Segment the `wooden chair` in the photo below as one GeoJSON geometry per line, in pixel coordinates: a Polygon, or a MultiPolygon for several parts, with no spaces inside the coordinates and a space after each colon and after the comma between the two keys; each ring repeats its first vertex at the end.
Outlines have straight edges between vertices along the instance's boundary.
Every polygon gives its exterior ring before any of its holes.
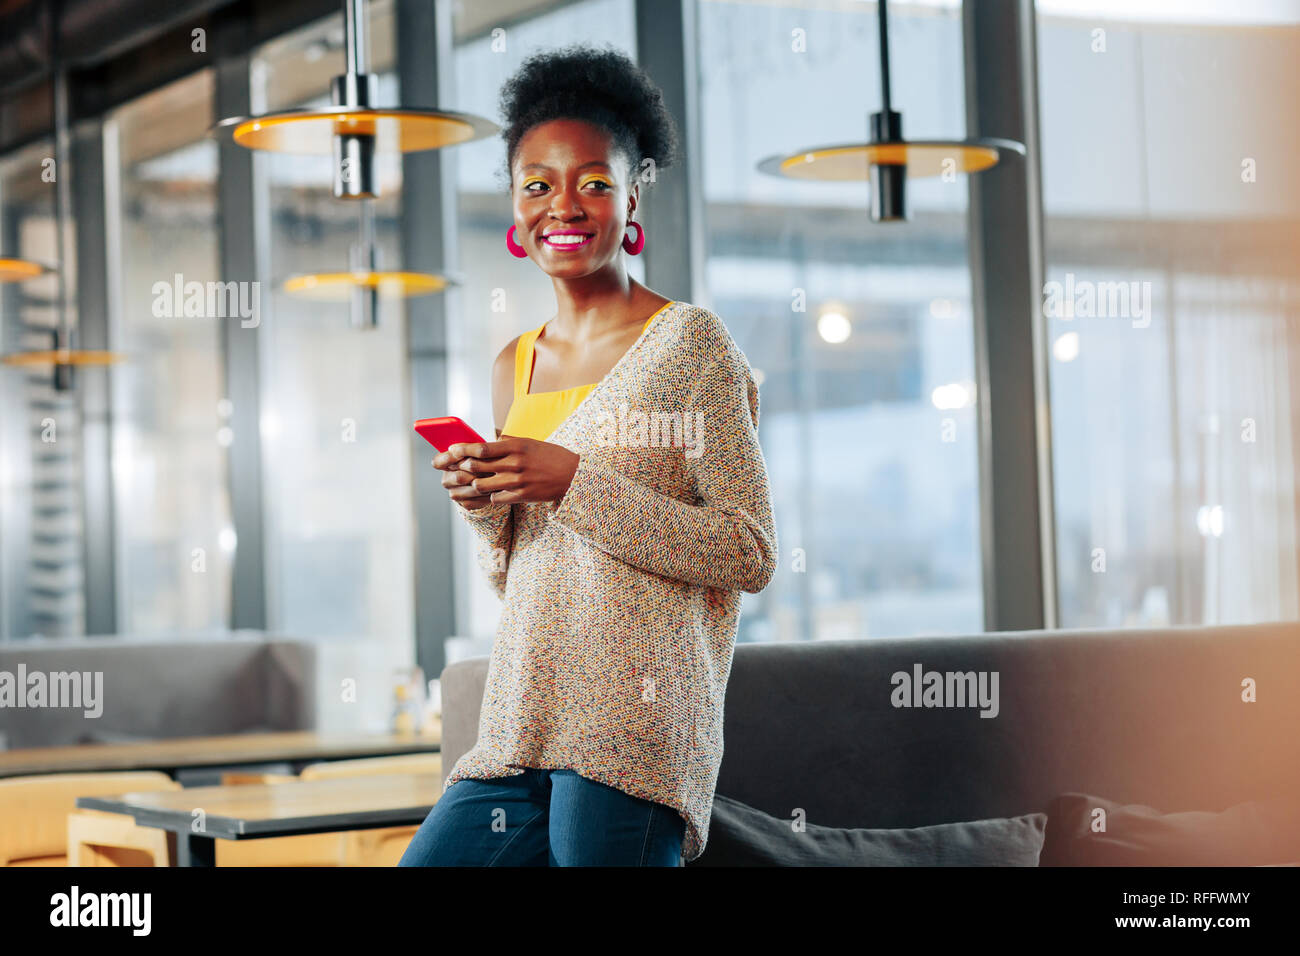
{"type": "Polygon", "coordinates": [[[0,866],[124,865],[167,866],[171,859],[166,832],[138,826],[122,815],[75,808],[75,799],[81,796],[111,796],[130,792],[179,789],[179,784],[159,772],[117,772],[113,773],[73,773],[30,776],[0,780],[0,866]]]}
{"type": "MultiPolygon", "coordinates": [[[[401,773],[420,773],[441,775],[441,753],[419,753],[384,757],[317,763],[303,768],[301,776],[304,780],[401,773]]],[[[349,831],[343,834],[345,841],[343,866],[372,866],[389,867],[396,866],[419,826],[401,826],[365,830],[349,831]]]]}
{"type": "MultiPolygon", "coordinates": [[[[0,780],[0,865],[45,866],[165,866],[175,865],[175,836],[157,828],[141,827],[124,815],[74,807],[78,796],[109,795],[140,791],[181,789],[177,782],[157,771],[122,773],[56,774],[0,780]]],[[[217,866],[395,866],[418,827],[404,826],[334,833],[312,834],[243,841],[216,841],[217,866]]],[[[279,774],[223,774],[222,783],[228,785],[326,779],[394,773],[441,773],[441,756],[437,752],[319,763],[305,767],[300,778],[279,774]]]]}
{"type": "MultiPolygon", "coordinates": [[[[217,841],[217,866],[396,866],[418,827],[413,825],[331,833],[314,834],[245,841],[217,841]]],[[[223,784],[271,784],[294,780],[317,780],[400,773],[441,774],[441,755],[436,752],[321,762],[304,767],[299,777],[271,774],[230,773],[222,777],[223,784]]]]}

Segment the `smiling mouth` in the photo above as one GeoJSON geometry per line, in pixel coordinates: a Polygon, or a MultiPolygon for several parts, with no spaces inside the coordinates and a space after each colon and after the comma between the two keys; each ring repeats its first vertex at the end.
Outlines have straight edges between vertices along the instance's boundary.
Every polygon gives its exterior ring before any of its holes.
{"type": "Polygon", "coordinates": [[[542,242],[549,247],[558,250],[568,250],[582,248],[593,239],[594,235],[564,234],[566,235],[542,236],[542,242]]]}

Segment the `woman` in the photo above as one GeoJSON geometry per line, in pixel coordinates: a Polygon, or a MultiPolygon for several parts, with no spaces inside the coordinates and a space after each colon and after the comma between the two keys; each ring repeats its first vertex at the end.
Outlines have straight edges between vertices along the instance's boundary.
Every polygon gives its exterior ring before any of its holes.
{"type": "Polygon", "coordinates": [[[666,298],[628,277],[621,252],[639,254],[646,237],[635,220],[642,184],[673,161],[677,137],[659,91],[636,65],[616,51],[576,47],[531,57],[504,87],[502,97],[514,222],[506,241],[513,255],[526,256],[551,277],[558,305],[555,318],[509,342],[494,362],[492,379],[497,441],[454,445],[432,461],[476,536],[479,559],[504,606],[488,669],[477,744],[452,767],[444,792],[404,854],[401,865],[681,865],[702,853],[722,751],[723,704],[743,591],[758,593],[774,575],[777,545],[765,465],[757,440],[758,392],[749,364],[716,314],[666,298]]]}

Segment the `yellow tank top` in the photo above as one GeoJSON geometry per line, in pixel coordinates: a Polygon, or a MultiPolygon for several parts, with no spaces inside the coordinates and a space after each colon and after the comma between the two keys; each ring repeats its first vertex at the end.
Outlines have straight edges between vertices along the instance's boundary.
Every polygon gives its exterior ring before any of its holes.
{"type": "MultiPolygon", "coordinates": [[[[542,441],[547,440],[599,383],[591,383],[553,391],[529,392],[535,355],[534,344],[546,324],[520,335],[516,349],[513,400],[502,430],[505,435],[527,437],[542,441]]],[[[642,335],[654,320],[675,302],[669,302],[650,316],[643,327],[642,335]]]]}

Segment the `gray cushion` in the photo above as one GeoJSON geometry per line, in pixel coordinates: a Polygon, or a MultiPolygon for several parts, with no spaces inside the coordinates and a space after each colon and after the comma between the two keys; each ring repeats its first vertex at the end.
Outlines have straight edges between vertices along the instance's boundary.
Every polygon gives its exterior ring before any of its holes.
{"type": "Polygon", "coordinates": [[[1285,864],[1300,859],[1300,800],[1282,798],[1238,804],[1221,811],[1184,811],[1165,814],[1149,806],[1120,803],[1080,793],[1069,793],[1054,799],[1049,805],[1047,834],[1041,861],[1042,866],[1244,866],[1285,864]]]}
{"type": "Polygon", "coordinates": [[[1043,843],[1047,815],[1039,813],[1010,818],[944,824],[907,829],[842,829],[807,823],[801,833],[792,827],[793,819],[778,819],[734,799],[718,794],[714,800],[709,836],[704,853],[688,866],[1036,866],[1043,843]]]}

